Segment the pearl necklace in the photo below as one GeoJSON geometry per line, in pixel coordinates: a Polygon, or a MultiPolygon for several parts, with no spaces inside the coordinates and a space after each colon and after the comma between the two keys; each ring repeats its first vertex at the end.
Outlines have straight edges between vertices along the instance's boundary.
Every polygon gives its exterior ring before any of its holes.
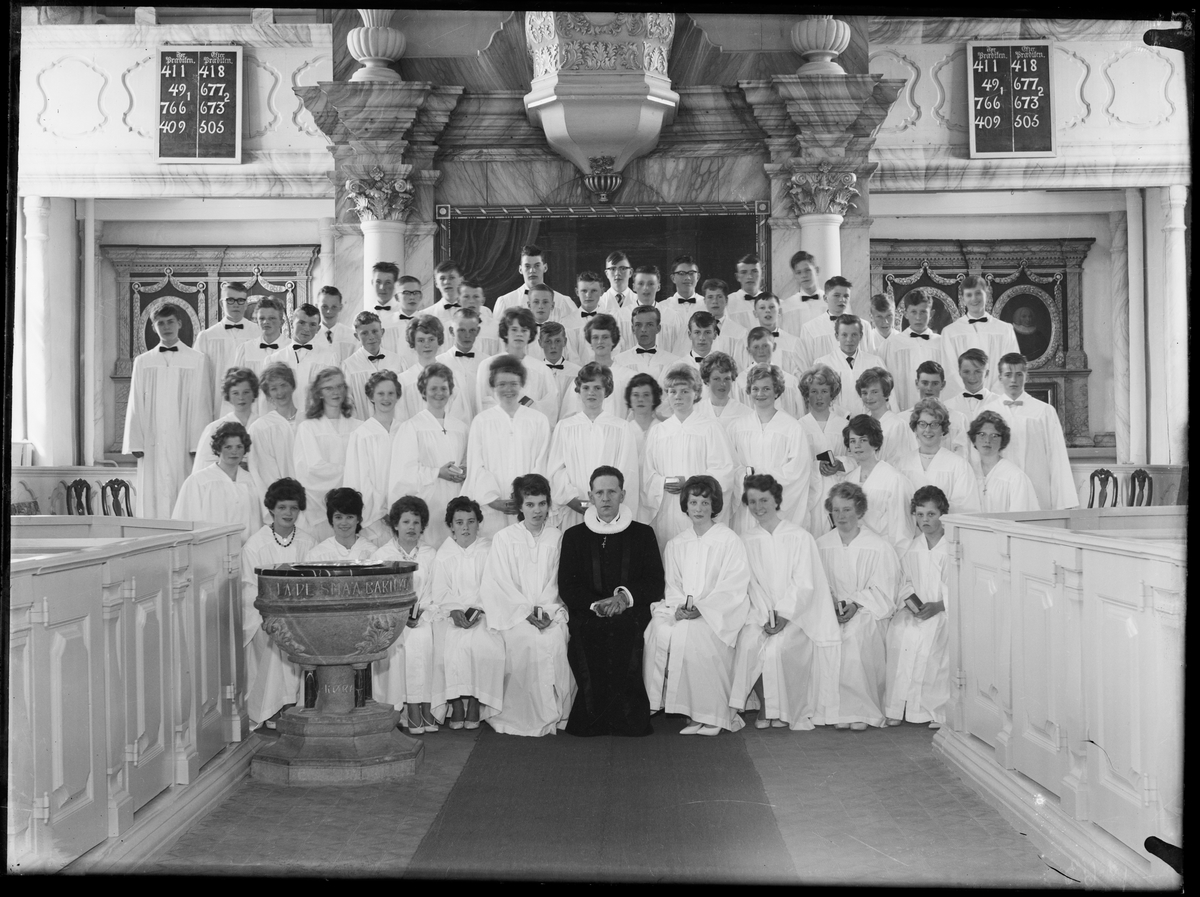
{"type": "Polygon", "coordinates": [[[274,529],[274,524],[271,527],[272,536],[277,544],[282,547],[289,547],[295,539],[297,529],[294,527],[289,538],[286,542],[280,540],[280,538],[274,529]]]}

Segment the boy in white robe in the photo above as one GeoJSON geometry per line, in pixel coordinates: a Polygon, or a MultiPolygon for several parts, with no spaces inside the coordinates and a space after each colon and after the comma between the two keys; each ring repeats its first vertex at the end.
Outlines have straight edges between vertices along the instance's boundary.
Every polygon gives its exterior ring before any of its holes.
{"type": "Polygon", "coordinates": [[[904,720],[916,723],[929,723],[932,729],[944,724],[951,695],[949,659],[948,577],[950,571],[941,517],[950,510],[946,497],[936,486],[924,486],[914,494],[911,509],[920,531],[901,559],[902,581],[900,591],[901,605],[891,619],[886,636],[886,677],[884,709],[888,726],[898,726],[904,720]],[[915,595],[918,601],[910,602],[910,595],[915,595]]]}
{"type": "Polygon", "coordinates": [[[122,451],[138,458],[137,516],[169,519],[181,486],[193,463],[192,452],[213,411],[212,382],[207,357],[179,341],[179,331],[184,313],[174,305],[164,304],[154,311],[153,323],[160,343],[134,359],[127,407],[122,451]]]}
{"type": "Polygon", "coordinates": [[[554,381],[558,394],[558,407],[556,411],[555,424],[563,418],[563,406],[568,393],[573,391],[576,376],[582,366],[564,357],[567,340],[567,332],[561,323],[550,321],[540,327],[538,337],[538,346],[541,351],[542,359],[554,381]]]}
{"type": "Polygon", "coordinates": [[[403,369],[397,370],[401,360],[398,356],[389,354],[382,350],[384,331],[381,321],[375,313],[363,311],[354,318],[354,334],[361,345],[341,363],[341,369],[346,380],[348,396],[353,407],[352,416],[358,420],[366,420],[372,415],[372,408],[365,392],[365,385],[370,377],[382,371],[392,371],[398,375],[403,369]]]}
{"type": "MultiPolygon", "coordinates": [[[[824,364],[837,373],[844,384],[856,383],[857,379],[864,371],[874,368],[886,369],[882,359],[864,349],[861,343],[864,331],[862,320],[856,316],[847,314],[840,317],[836,326],[837,350],[818,356],[813,364],[824,364]]],[[[849,417],[868,412],[857,391],[843,390],[839,398],[839,412],[849,417]]],[[[889,408],[896,410],[895,400],[889,400],[889,408]]]]}
{"type": "Polygon", "coordinates": [[[549,422],[545,415],[521,403],[525,385],[525,366],[513,356],[500,356],[489,363],[489,392],[494,393],[497,403],[481,412],[472,422],[467,444],[467,472],[462,491],[480,503],[484,512],[484,535],[491,538],[515,519],[517,509],[511,498],[511,483],[518,477],[531,472],[544,474],[551,433],[549,422]]]}
{"type": "Polygon", "coordinates": [[[321,317],[321,324],[314,339],[318,342],[324,341],[333,348],[340,363],[359,348],[359,342],[355,335],[354,328],[338,320],[343,307],[343,299],[339,290],[333,286],[325,285],[318,291],[317,304],[321,317]]]}
{"type": "MultiPolygon", "coordinates": [[[[395,321],[395,317],[399,310],[399,302],[396,295],[397,283],[400,277],[399,267],[392,262],[382,261],[374,263],[372,270],[372,288],[374,297],[364,297],[364,310],[370,310],[378,315],[386,331],[395,321]],[[373,298],[375,305],[370,304],[373,298]]],[[[421,282],[415,281],[418,288],[421,282]]]]}
{"type": "Polygon", "coordinates": [[[750,575],[742,542],[729,528],[715,521],[723,506],[722,486],[712,477],[700,475],[687,479],[676,501],[691,525],[668,542],[664,554],[665,592],[663,600],[653,604],[651,621],[645,632],[643,675],[651,712],[684,713],[689,720],[679,734],[715,736],[723,729],[735,732],[745,725],[730,704],[736,640],[749,612],[748,588],[750,575]]]}
{"type": "MultiPolygon", "coordinates": [[[[522,246],[518,271],[524,281],[524,285],[497,298],[492,310],[495,317],[500,317],[511,308],[523,307],[527,308],[530,291],[536,284],[544,284],[549,267],[542,250],[534,244],[522,246]]],[[[555,319],[565,323],[576,313],[576,306],[569,296],[554,291],[555,319]]]]}
{"type": "Polygon", "coordinates": [[[374,413],[350,432],[346,447],[345,465],[342,480],[343,484],[359,492],[364,500],[363,518],[364,522],[363,537],[382,547],[393,537],[386,520],[389,512],[388,489],[394,438],[401,424],[395,411],[400,395],[400,385],[394,372],[384,370],[368,380],[366,385],[374,413]]]}
{"type": "Polygon", "coordinates": [[[681,359],[664,348],[659,344],[662,316],[659,308],[639,304],[630,310],[628,333],[623,325],[621,335],[622,343],[629,342],[631,347],[613,356],[614,364],[639,372],[649,373],[661,381],[665,370],[681,359]]]}
{"type": "Polygon", "coordinates": [[[749,362],[744,357],[748,328],[732,319],[727,312],[729,287],[724,280],[713,278],[704,280],[703,286],[704,308],[716,319],[717,335],[713,345],[714,350],[725,352],[741,364],[749,362]]]}
{"type": "MultiPolygon", "coordinates": [[[[1020,352],[1013,326],[988,313],[989,287],[987,280],[977,274],[965,277],[960,289],[960,297],[965,307],[965,313],[942,329],[943,364],[948,374],[957,373],[959,357],[969,348],[981,349],[989,358],[997,359],[1006,354],[1020,352]]],[[[984,387],[995,388],[996,378],[992,370],[985,370],[984,387]]],[[[963,383],[951,380],[950,389],[954,394],[963,390],[963,383]]]]}
{"type": "MultiPolygon", "coordinates": [[[[238,343],[230,363],[231,367],[245,367],[254,371],[261,379],[267,355],[279,349],[285,338],[282,332],[285,313],[284,305],[272,296],[259,297],[254,314],[255,320],[261,330],[259,341],[248,340],[238,343]]],[[[256,404],[256,414],[260,417],[268,413],[271,407],[264,388],[256,404]]]]}
{"type": "MultiPolygon", "coordinates": [[[[635,436],[628,421],[616,417],[604,410],[603,404],[613,391],[612,372],[595,361],[584,366],[576,376],[574,393],[581,399],[582,411],[559,422],[552,436],[547,464],[548,476],[552,486],[553,522],[562,531],[582,522],[589,503],[591,473],[603,464],[615,467],[624,475],[626,492],[638,497],[640,488],[640,463],[635,436]]],[[[635,499],[631,510],[636,514],[638,505],[635,499]]]]}
{"type": "Polygon", "coordinates": [[[624,252],[618,250],[609,253],[606,259],[604,273],[610,285],[601,295],[598,305],[599,312],[615,316],[619,310],[630,307],[637,302],[637,295],[630,287],[630,281],[634,270],[628,257],[624,252]]]}
{"type": "Polygon", "coordinates": [[[262,334],[257,324],[244,317],[250,296],[243,285],[235,283],[222,283],[220,303],[224,313],[220,321],[202,331],[196,336],[193,348],[207,357],[212,378],[212,394],[214,402],[211,414],[214,419],[231,411],[222,401],[222,386],[227,368],[236,366],[234,360],[238,349],[244,344],[255,344],[261,341],[262,334]]]}
{"type": "Polygon", "coordinates": [[[896,338],[885,342],[880,353],[884,366],[896,380],[895,396],[898,409],[909,408],[920,399],[915,385],[918,367],[925,361],[939,361],[943,358],[942,337],[929,328],[932,312],[932,299],[922,291],[914,290],[904,296],[904,317],[910,325],[896,338]]]}
{"type": "Polygon", "coordinates": [[[843,277],[835,276],[825,281],[824,288],[825,313],[813,317],[804,324],[800,334],[799,369],[806,370],[812,367],[816,360],[826,354],[837,351],[838,342],[835,328],[840,317],[844,314],[852,314],[850,307],[851,283],[843,277]]]}
{"type": "Polygon", "coordinates": [[[498,733],[531,736],[554,734],[566,725],[577,687],[567,658],[568,614],[559,597],[557,575],[562,531],[550,525],[550,485],[540,474],[527,474],[513,481],[512,501],[519,508],[518,521],[500,531],[493,539],[479,592],[488,628],[500,633],[506,643],[503,707],[486,721],[498,733]]]}
{"type": "Polygon", "coordinates": [[[771,475],[755,474],[746,479],[742,501],[750,513],[750,522],[742,535],[751,575],[749,587],[750,612],[737,640],[731,706],[740,711],[754,705],[748,700],[753,693],[760,708],[755,728],[777,727],[806,730],[822,724],[837,701],[841,650],[841,635],[831,595],[815,540],[807,531],[778,515],[786,491],[771,475]]]}
{"type": "Polygon", "coordinates": [[[774,342],[774,352],[777,359],[776,363],[785,371],[792,372],[800,370],[801,346],[798,338],[781,328],[781,308],[779,300],[773,293],[764,291],[754,301],[753,310],[755,327],[762,327],[769,333],[774,342]]]}
{"type": "Polygon", "coordinates": [[[867,509],[867,499],[861,488],[848,482],[831,487],[825,506],[834,519],[835,528],[818,539],[817,544],[842,628],[842,658],[837,705],[824,720],[840,729],[864,730],[869,726],[884,726],[885,718],[882,707],[886,675],[885,633],[888,621],[896,610],[899,581],[899,564],[892,546],[860,523],[867,509]]]}
{"type": "Polygon", "coordinates": [[[864,340],[867,350],[883,358],[887,343],[894,339],[899,339],[903,335],[900,329],[896,306],[892,297],[886,293],[878,293],[871,296],[869,317],[870,321],[864,340]]]}
{"type": "Polygon", "coordinates": [[[819,268],[813,255],[802,250],[798,250],[792,256],[789,262],[789,268],[795,277],[798,292],[781,299],[781,328],[799,339],[805,324],[827,313],[819,282],[819,268]]]}
{"type": "Polygon", "coordinates": [[[280,361],[292,368],[296,383],[293,400],[297,407],[304,409],[307,405],[308,394],[312,382],[318,373],[328,367],[338,368],[340,360],[334,347],[324,341],[315,344],[314,338],[320,325],[320,312],[315,306],[306,303],[297,307],[291,315],[293,339],[265,357],[263,366],[280,361]]]}
{"type": "Polygon", "coordinates": [[[459,419],[466,418],[463,422],[468,427],[480,410],[479,397],[476,391],[478,371],[484,354],[476,347],[483,323],[477,309],[459,306],[453,310],[447,323],[447,330],[451,346],[435,357],[437,361],[446,366],[452,372],[454,380],[454,392],[458,394],[459,419]]]}
{"type": "Polygon", "coordinates": [[[949,410],[961,413],[968,424],[973,421],[981,411],[990,409],[995,410],[1002,400],[1002,395],[992,391],[984,384],[988,369],[989,360],[987,355],[982,349],[972,348],[963,352],[956,361],[962,393],[953,388],[943,402],[949,410]]]}
{"type": "Polygon", "coordinates": [[[577,364],[581,366],[593,360],[593,356],[585,329],[586,325],[605,311],[599,306],[603,288],[603,284],[599,275],[590,271],[582,271],[577,275],[576,286],[576,296],[580,304],[578,311],[579,319],[579,327],[568,330],[566,355],[577,364]]]}
{"type": "Polygon", "coordinates": [[[756,254],[751,253],[740,258],[737,262],[735,276],[741,288],[729,294],[729,316],[748,330],[756,324],[754,314],[754,301],[761,294],[763,285],[763,272],[761,260],[756,254]]]}
{"type": "Polygon", "coordinates": [[[393,311],[387,314],[379,310],[384,329],[382,350],[400,361],[393,361],[398,373],[410,367],[416,360],[415,350],[406,342],[409,325],[420,316],[420,311],[424,303],[424,296],[419,279],[409,275],[404,275],[398,281],[398,294],[393,311]]]}
{"type": "Polygon", "coordinates": [[[459,290],[464,278],[457,262],[451,259],[445,259],[434,268],[434,282],[439,298],[425,309],[426,313],[433,315],[442,321],[443,325],[448,327],[455,311],[462,307],[459,298],[459,290]]]}
{"type": "Polygon", "coordinates": [[[1028,367],[1024,356],[1012,354],[1001,357],[998,367],[1000,383],[1004,391],[1003,397],[994,409],[1003,416],[1011,428],[1012,436],[1006,457],[1023,470],[1033,483],[1041,511],[1078,508],[1079,502],[1063,432],[1056,410],[1048,404],[1029,395],[1024,390],[1028,367]]]}

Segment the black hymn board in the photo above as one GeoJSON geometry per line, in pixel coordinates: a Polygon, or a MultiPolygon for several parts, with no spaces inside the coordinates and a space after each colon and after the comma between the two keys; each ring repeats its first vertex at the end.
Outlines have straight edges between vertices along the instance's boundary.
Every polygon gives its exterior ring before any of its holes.
{"type": "Polygon", "coordinates": [[[157,161],[179,163],[226,163],[237,164],[241,162],[242,86],[242,48],[238,46],[166,46],[158,48],[158,128],[157,161]]]}
{"type": "Polygon", "coordinates": [[[967,44],[970,158],[1035,157],[1051,157],[1056,155],[1054,118],[1052,108],[1051,54],[1052,42],[1048,40],[1027,40],[1023,41],[974,41],[967,44]]]}

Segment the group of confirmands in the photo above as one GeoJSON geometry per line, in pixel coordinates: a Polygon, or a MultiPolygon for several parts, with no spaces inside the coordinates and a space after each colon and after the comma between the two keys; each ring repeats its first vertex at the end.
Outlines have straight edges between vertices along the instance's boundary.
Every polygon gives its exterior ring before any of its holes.
{"type": "MultiPolygon", "coordinates": [[[[966,314],[937,334],[930,329],[931,299],[917,290],[904,296],[901,314],[887,294],[872,297],[869,320],[849,313],[852,283],[838,276],[820,283],[813,257],[800,251],[791,260],[799,291],[783,300],[763,289],[760,259],[748,254],[736,264],[736,292],[682,255],[671,266],[675,294],[660,299],[660,270],[612,252],[603,274],[579,273],[573,300],[547,286],[544,252],[531,244],[520,251],[521,286],[487,308],[483,289],[448,260],[434,270],[438,301],[426,301],[419,280],[382,261],[373,268],[374,304],[343,324],[341,293],[329,285],[289,314],[271,295],[258,298],[253,322],[244,317],[249,295],[239,284],[222,285],[222,319],[198,335],[195,350],[178,340],[186,311],[164,303],[151,313],[159,344],[134,360],[124,447],[140,457],[142,514],[240,524],[252,545],[285,549],[298,539],[305,560],[419,559],[425,608],[375,674],[377,698],[407,705],[406,723],[413,731],[489,718],[499,731],[541,735],[566,725],[575,692],[590,701],[591,684],[571,677],[590,655],[569,645],[580,614],[559,586],[558,545],[563,533],[642,533],[653,540],[667,580],[645,603],[626,584],[588,603],[588,613],[645,621],[645,707],[687,714],[686,733],[740,727],[735,711],[762,707],[760,719],[790,726],[882,724],[885,719],[939,720],[934,706],[884,714],[890,638],[914,638],[896,614],[930,622],[945,606],[927,571],[909,574],[905,559],[922,543],[923,564],[939,558],[940,514],[1065,508],[1077,505],[1062,432],[1053,408],[1024,392],[1027,365],[1009,325],[987,314],[987,281],[969,276],[962,285],[966,314]],[[596,475],[614,471],[621,500],[597,520],[596,475]],[[454,588],[437,592],[435,555],[454,557],[454,588]],[[902,568],[924,609],[908,610],[902,568]],[[774,649],[805,658],[802,678],[774,649]],[[809,570],[795,594],[782,586],[809,570]]],[[[266,720],[292,684],[268,643],[246,638],[265,679],[254,719],[266,720]]],[[[629,572],[601,551],[586,560],[600,566],[592,587],[629,572]]]]}

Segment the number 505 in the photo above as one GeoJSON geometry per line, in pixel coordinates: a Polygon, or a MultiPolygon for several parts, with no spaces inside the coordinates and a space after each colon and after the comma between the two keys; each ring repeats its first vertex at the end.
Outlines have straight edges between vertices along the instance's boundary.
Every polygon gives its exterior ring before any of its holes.
{"type": "Polygon", "coordinates": [[[201,121],[199,127],[200,134],[220,134],[224,132],[224,121],[218,121],[212,122],[208,121],[201,121]]]}
{"type": "Polygon", "coordinates": [[[1039,116],[1035,114],[1031,115],[1019,115],[1015,117],[1014,126],[1022,128],[1036,128],[1039,124],[1039,116]]]}

